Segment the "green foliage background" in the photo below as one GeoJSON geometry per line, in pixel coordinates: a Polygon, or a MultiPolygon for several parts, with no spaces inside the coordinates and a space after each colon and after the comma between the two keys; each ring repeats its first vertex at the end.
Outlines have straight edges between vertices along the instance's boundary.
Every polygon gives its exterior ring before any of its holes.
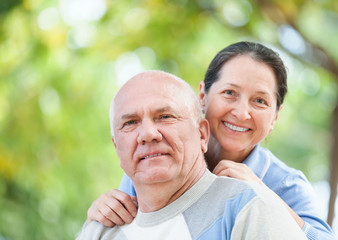
{"type": "Polygon", "coordinates": [[[328,56],[337,64],[338,58],[338,2],[333,0],[284,1],[214,0],[149,0],[145,1],[135,0],[80,1],[76,0],[1,0],[0,5],[0,239],[72,239],[80,229],[86,217],[86,212],[92,201],[105,191],[118,187],[122,174],[110,137],[108,111],[111,98],[123,79],[142,69],[161,69],[178,75],[191,84],[196,91],[210,61],[219,50],[236,41],[245,40],[259,41],[279,51],[289,70],[289,92],[278,122],[274,130],[263,144],[289,165],[302,170],[312,182],[328,180],[331,141],[331,115],[337,100],[337,75],[323,64],[328,56]],[[282,43],[284,26],[293,26],[306,42],[307,50],[300,54],[289,52],[282,43]],[[311,49],[321,49],[321,55],[317,55],[311,49]]]}

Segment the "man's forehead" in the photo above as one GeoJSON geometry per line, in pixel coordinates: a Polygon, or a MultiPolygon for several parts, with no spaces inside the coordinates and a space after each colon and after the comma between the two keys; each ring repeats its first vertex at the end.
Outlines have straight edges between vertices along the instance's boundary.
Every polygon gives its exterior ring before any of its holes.
{"type": "Polygon", "coordinates": [[[175,76],[165,72],[157,71],[147,71],[142,73],[138,74],[127,81],[120,89],[117,93],[116,95],[119,95],[119,93],[139,90],[146,91],[153,91],[157,88],[159,88],[167,86],[171,88],[176,87],[182,86],[182,82],[184,82],[184,81],[175,76]],[[155,89],[151,87],[156,85],[155,89]]]}
{"type": "Polygon", "coordinates": [[[183,89],[182,88],[177,82],[173,81],[168,81],[164,79],[148,79],[144,81],[132,81],[121,88],[115,97],[126,96],[133,94],[133,96],[143,95],[147,95],[151,96],[155,94],[155,93],[159,93],[164,97],[169,97],[176,93],[179,89],[183,89]]]}
{"type": "Polygon", "coordinates": [[[132,112],[143,111],[145,110],[145,106],[150,107],[164,108],[164,104],[171,106],[172,109],[181,109],[185,112],[183,105],[190,109],[189,104],[192,104],[190,97],[191,93],[187,87],[184,81],[172,75],[161,72],[146,72],[145,74],[141,74],[131,79],[124,85],[120,89],[116,94],[111,105],[110,114],[111,119],[117,119],[117,114],[119,119],[124,114],[131,114],[132,112]]]}
{"type": "Polygon", "coordinates": [[[114,102],[114,106],[115,114],[119,114],[118,115],[135,113],[141,111],[147,111],[158,112],[178,109],[179,106],[182,105],[180,99],[172,94],[168,94],[168,92],[162,93],[160,92],[162,91],[146,92],[142,91],[135,95],[121,95],[120,97],[116,98],[114,102]]]}
{"type": "Polygon", "coordinates": [[[182,89],[176,84],[167,83],[167,82],[152,81],[150,82],[146,82],[142,83],[138,82],[134,82],[133,84],[126,85],[121,88],[114,98],[114,108],[124,108],[129,105],[134,106],[132,105],[137,105],[141,103],[143,104],[159,102],[164,102],[171,103],[168,105],[172,105],[172,101],[173,102],[179,101],[180,96],[185,95],[180,93],[182,89]]]}

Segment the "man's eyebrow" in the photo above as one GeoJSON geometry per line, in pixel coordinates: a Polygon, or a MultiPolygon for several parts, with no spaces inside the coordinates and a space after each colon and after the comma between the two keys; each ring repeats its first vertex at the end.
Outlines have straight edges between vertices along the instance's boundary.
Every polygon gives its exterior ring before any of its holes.
{"type": "Polygon", "coordinates": [[[168,106],[164,106],[164,107],[159,108],[154,111],[158,113],[163,113],[164,112],[173,110],[172,107],[168,106]]]}
{"type": "Polygon", "coordinates": [[[134,113],[130,113],[132,114],[125,114],[121,116],[121,120],[124,120],[134,118],[138,115],[134,113]]]}
{"type": "MultiPolygon", "coordinates": [[[[167,111],[171,111],[174,109],[170,106],[163,106],[165,107],[161,107],[157,109],[156,108],[154,112],[158,113],[162,113],[167,111]]],[[[126,113],[128,114],[124,114],[121,116],[121,120],[124,120],[133,118],[138,117],[138,114],[134,113],[126,113]]]]}

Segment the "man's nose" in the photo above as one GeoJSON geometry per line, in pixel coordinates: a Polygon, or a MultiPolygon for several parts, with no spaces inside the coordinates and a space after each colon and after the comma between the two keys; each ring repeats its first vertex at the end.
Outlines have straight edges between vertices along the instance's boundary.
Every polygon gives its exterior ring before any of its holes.
{"type": "Polygon", "coordinates": [[[141,144],[150,143],[148,142],[156,141],[158,142],[162,140],[162,135],[159,130],[157,125],[154,121],[150,120],[143,120],[140,126],[139,127],[139,133],[137,139],[138,143],[141,144]]]}

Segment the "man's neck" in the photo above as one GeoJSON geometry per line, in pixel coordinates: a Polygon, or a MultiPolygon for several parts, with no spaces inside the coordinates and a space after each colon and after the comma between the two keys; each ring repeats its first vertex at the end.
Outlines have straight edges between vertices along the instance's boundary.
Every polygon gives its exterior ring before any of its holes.
{"type": "Polygon", "coordinates": [[[206,165],[203,160],[203,164],[199,166],[194,166],[187,176],[178,178],[170,182],[145,185],[138,186],[135,183],[135,190],[137,194],[138,199],[138,203],[139,209],[143,212],[153,212],[158,210],[168,205],[173,202],[177,199],[195,184],[202,176],[206,169],[206,165]]]}

